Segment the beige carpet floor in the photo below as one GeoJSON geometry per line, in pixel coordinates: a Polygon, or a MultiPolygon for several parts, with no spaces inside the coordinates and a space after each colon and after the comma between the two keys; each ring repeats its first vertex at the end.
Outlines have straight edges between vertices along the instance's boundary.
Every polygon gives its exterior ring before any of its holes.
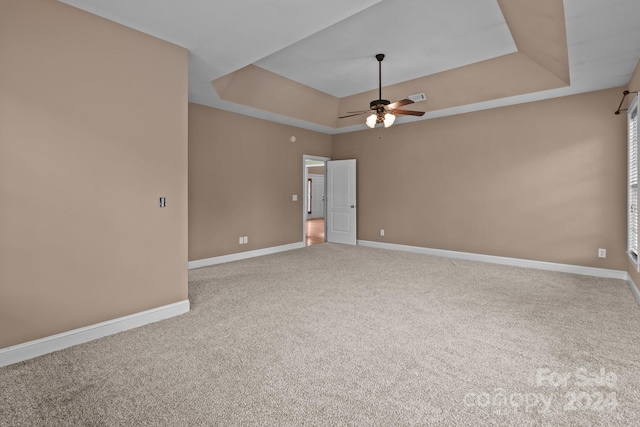
{"type": "Polygon", "coordinates": [[[190,313],[0,369],[0,426],[131,426],[144,425],[181,426],[214,425],[227,426],[372,425],[376,426],[581,425],[631,426],[640,423],[640,309],[625,281],[470,262],[362,247],[323,244],[283,253],[190,271],[190,313]]]}

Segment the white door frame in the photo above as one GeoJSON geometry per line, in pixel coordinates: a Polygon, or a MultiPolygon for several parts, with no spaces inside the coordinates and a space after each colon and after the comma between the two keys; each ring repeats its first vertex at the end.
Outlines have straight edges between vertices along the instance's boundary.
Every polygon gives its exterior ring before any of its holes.
{"type": "MultiPolygon", "coordinates": [[[[304,154],[303,157],[302,168],[303,166],[303,189],[302,196],[303,194],[302,205],[302,240],[303,244],[306,244],[306,226],[307,212],[306,205],[308,194],[308,188],[307,184],[308,180],[308,169],[306,166],[307,160],[312,160],[326,162],[332,160],[327,157],[308,155],[304,154]]],[[[326,203],[325,203],[323,215],[325,219],[325,242],[326,240],[326,203]]],[[[324,195],[322,196],[326,199],[326,165],[325,167],[325,182],[324,195]]]]}

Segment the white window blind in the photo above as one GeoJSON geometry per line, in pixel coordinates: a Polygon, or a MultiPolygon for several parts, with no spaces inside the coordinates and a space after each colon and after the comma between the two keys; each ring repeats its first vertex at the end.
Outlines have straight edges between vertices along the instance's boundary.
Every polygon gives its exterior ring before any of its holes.
{"type": "Polygon", "coordinates": [[[629,256],[638,268],[638,168],[638,97],[636,96],[630,105],[627,111],[628,115],[628,211],[628,216],[627,231],[628,237],[627,242],[627,252],[629,256]]]}

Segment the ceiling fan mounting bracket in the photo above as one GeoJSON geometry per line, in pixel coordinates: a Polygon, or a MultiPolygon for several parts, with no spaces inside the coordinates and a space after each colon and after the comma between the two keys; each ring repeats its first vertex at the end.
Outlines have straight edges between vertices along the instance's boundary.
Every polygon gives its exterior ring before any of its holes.
{"type": "Polygon", "coordinates": [[[385,55],[383,54],[378,54],[377,53],[376,58],[380,63],[385,57],[385,55]]]}

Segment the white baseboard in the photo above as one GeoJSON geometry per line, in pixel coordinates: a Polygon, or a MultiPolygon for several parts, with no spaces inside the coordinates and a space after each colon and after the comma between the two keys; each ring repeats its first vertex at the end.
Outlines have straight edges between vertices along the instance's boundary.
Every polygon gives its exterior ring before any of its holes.
{"type": "Polygon", "coordinates": [[[193,269],[215,265],[235,261],[261,256],[297,249],[305,247],[305,242],[299,242],[290,244],[279,246],[249,251],[226,255],[199,260],[189,261],[188,266],[189,269],[193,269]]]}
{"type": "Polygon", "coordinates": [[[43,338],[9,347],[0,349],[0,367],[16,363],[103,337],[183,314],[190,310],[190,303],[188,299],[179,302],[163,306],[126,316],[91,325],[43,338]]]}
{"type": "Polygon", "coordinates": [[[419,247],[360,240],[358,240],[357,245],[385,249],[396,250],[466,260],[499,264],[544,270],[561,272],[584,275],[606,278],[610,278],[619,279],[627,281],[630,277],[626,271],[597,268],[556,263],[537,261],[522,259],[479,254],[446,250],[419,247]]]}
{"type": "Polygon", "coordinates": [[[632,292],[639,305],[640,303],[640,292],[632,279],[630,275],[629,276],[627,281],[632,292]]]}

